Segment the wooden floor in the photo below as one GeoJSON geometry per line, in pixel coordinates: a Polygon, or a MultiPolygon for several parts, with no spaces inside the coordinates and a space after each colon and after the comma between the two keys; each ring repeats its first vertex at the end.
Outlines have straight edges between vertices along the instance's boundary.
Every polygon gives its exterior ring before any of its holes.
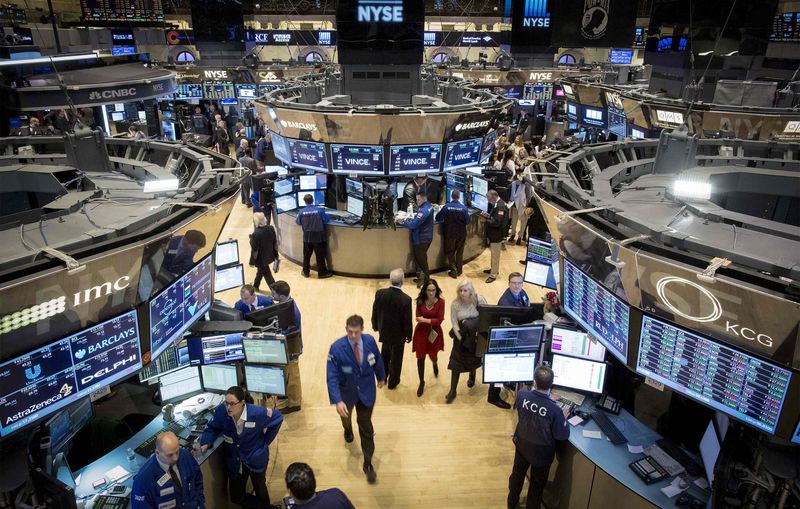
{"type": "MultiPolygon", "coordinates": [[[[508,478],[513,460],[512,436],[514,423],[512,411],[499,409],[486,403],[487,387],[479,383],[470,390],[466,385],[466,375],[462,375],[455,403],[446,406],[444,399],[449,387],[449,372],[446,368],[452,343],[446,335],[445,351],[440,354],[440,376],[434,379],[430,362],[426,362],[426,390],[421,398],[416,397],[418,381],[415,359],[409,344],[405,350],[401,384],[394,390],[380,389],[373,416],[376,448],[374,463],[378,476],[377,484],[369,486],[361,470],[362,460],[357,431],[354,443],[345,444],[338,414],[328,401],[325,373],[328,349],[333,340],[344,335],[346,317],[355,313],[364,315],[369,334],[369,318],[375,291],[388,284],[388,280],[379,280],[336,277],[323,280],[302,277],[298,266],[284,259],[277,277],[289,283],[302,314],[304,349],[300,362],[303,396],[302,410],[287,416],[272,452],[268,470],[270,491],[273,503],[286,493],[283,475],[290,462],[301,461],[310,464],[316,473],[318,488],[338,487],[345,492],[357,508],[443,508],[505,508],[508,478]]],[[[506,288],[507,274],[524,268],[517,261],[524,258],[524,246],[510,246],[502,252],[500,277],[493,284],[485,284],[482,270],[489,267],[489,249],[463,268],[464,274],[472,279],[478,292],[494,304],[506,288]]],[[[220,239],[238,238],[243,261],[249,258],[248,236],[252,230],[251,210],[237,203],[220,239]]],[[[443,330],[449,331],[450,302],[454,299],[457,281],[442,273],[433,275],[442,288],[447,305],[443,330]]],[[[538,302],[543,294],[540,288],[526,284],[526,289],[532,301],[538,302]]],[[[232,305],[238,298],[238,289],[216,295],[232,305]]],[[[408,278],[402,289],[414,299],[418,291],[408,278]]],[[[246,280],[252,282],[255,270],[246,267],[246,280]]]]}

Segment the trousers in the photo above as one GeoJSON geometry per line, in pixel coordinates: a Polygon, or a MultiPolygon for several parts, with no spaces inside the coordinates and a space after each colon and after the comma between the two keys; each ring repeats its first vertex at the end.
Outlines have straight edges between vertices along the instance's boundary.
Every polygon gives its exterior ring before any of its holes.
{"type": "Polygon", "coordinates": [[[541,507],[544,488],[546,484],[550,469],[550,465],[542,467],[532,466],[525,458],[518,449],[515,449],[515,457],[512,472],[509,478],[509,492],[507,500],[507,508],[514,509],[518,507],[520,495],[525,479],[526,474],[529,468],[531,472],[527,496],[526,509],[538,509],[541,507]]]}
{"type": "Polygon", "coordinates": [[[429,269],[427,256],[427,252],[431,242],[413,245],[412,246],[412,251],[418,275],[424,279],[429,279],[429,269]]]}
{"type": "Polygon", "coordinates": [[[310,262],[312,253],[315,254],[318,274],[322,275],[328,273],[326,256],[327,250],[327,242],[321,242],[309,243],[303,242],[303,265],[302,270],[304,274],[310,274],[310,262]]]}
{"type": "Polygon", "coordinates": [[[285,370],[287,382],[287,406],[292,407],[301,406],[302,402],[302,391],[299,364],[299,359],[289,359],[286,366],[285,370]]]}
{"type": "Polygon", "coordinates": [[[403,361],[405,343],[401,341],[394,342],[382,342],[381,347],[381,356],[383,357],[384,365],[386,369],[388,386],[393,387],[399,384],[403,361]]]}
{"type": "Polygon", "coordinates": [[[266,280],[267,284],[271,287],[275,282],[275,280],[271,271],[269,264],[262,266],[257,266],[257,271],[255,277],[253,286],[258,289],[260,285],[262,278],[266,280]]]}
{"type": "Polygon", "coordinates": [[[254,472],[250,470],[242,464],[241,467],[241,474],[235,477],[229,476],[228,482],[229,490],[229,495],[232,502],[247,509],[260,509],[269,505],[269,495],[266,482],[266,469],[261,472],[254,472]],[[246,492],[246,487],[248,478],[251,482],[255,491],[255,495],[246,492]]]}
{"type": "Polygon", "coordinates": [[[347,432],[352,433],[352,419],[353,409],[355,408],[356,413],[362,452],[364,457],[364,465],[370,464],[373,456],[375,447],[374,442],[374,430],[371,418],[373,407],[366,406],[359,400],[354,406],[348,405],[348,418],[341,417],[343,427],[347,432]]]}
{"type": "Polygon", "coordinates": [[[491,258],[491,264],[490,275],[497,277],[499,273],[500,258],[502,246],[501,242],[493,242],[489,244],[490,248],[491,258]]]}
{"type": "Polygon", "coordinates": [[[457,275],[462,275],[463,259],[463,254],[466,238],[457,239],[445,237],[444,248],[450,270],[457,275]]]}

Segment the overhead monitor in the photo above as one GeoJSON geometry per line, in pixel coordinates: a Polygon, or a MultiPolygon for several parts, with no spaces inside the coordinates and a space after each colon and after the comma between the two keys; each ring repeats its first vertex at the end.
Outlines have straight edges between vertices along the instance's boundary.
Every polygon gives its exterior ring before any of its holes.
{"type": "Polygon", "coordinates": [[[151,359],[155,359],[167,348],[180,338],[187,329],[201,318],[211,305],[213,299],[212,286],[212,264],[211,255],[208,255],[182,276],[156,296],[150,300],[149,307],[150,323],[151,359]]]}
{"type": "Polygon", "coordinates": [[[487,164],[491,157],[494,151],[495,147],[495,142],[497,138],[497,131],[493,130],[486,134],[483,139],[483,143],[481,153],[480,164],[487,164]]]}
{"type": "Polygon", "coordinates": [[[59,412],[47,421],[46,425],[50,438],[50,450],[52,454],[59,452],[75,435],[80,429],[92,419],[94,415],[92,402],[90,397],[84,397],[84,398],[59,412]]]}
{"type": "Polygon", "coordinates": [[[552,353],[587,359],[601,362],[605,360],[606,348],[598,342],[593,341],[586,332],[575,329],[557,325],[553,325],[552,329],[551,348],[552,353]]]}
{"type": "Polygon", "coordinates": [[[240,263],[235,265],[227,267],[215,269],[214,284],[214,291],[215,293],[229,290],[235,288],[239,288],[244,285],[244,271],[243,264],[240,263]]]}
{"type": "Polygon", "coordinates": [[[199,367],[195,366],[189,366],[164,375],[159,378],[159,390],[163,404],[180,401],[192,395],[202,392],[202,381],[200,375],[199,367]]]}
{"type": "Polygon", "coordinates": [[[288,151],[291,158],[290,162],[291,166],[313,170],[328,171],[328,165],[324,143],[292,139],[288,139],[288,151]]]}
{"type": "Polygon", "coordinates": [[[236,366],[216,364],[217,365],[205,365],[200,367],[203,389],[208,392],[225,393],[230,387],[239,386],[236,366]]]}
{"type": "Polygon", "coordinates": [[[523,277],[525,282],[557,291],[560,277],[560,270],[558,260],[545,264],[527,260],[523,277]]]}
{"type": "Polygon", "coordinates": [[[245,375],[247,388],[249,391],[281,397],[285,397],[286,393],[286,382],[284,369],[279,367],[261,366],[245,364],[245,375]]]}
{"type": "Polygon", "coordinates": [[[234,333],[230,334],[188,338],[187,342],[189,350],[190,365],[210,364],[235,361],[244,359],[244,353],[242,343],[242,333],[234,333]]]}
{"type": "Polygon", "coordinates": [[[350,195],[359,196],[359,197],[363,195],[363,183],[357,180],[346,178],[345,183],[346,193],[349,197],[350,195]]]}
{"type": "Polygon", "coordinates": [[[188,347],[184,340],[176,345],[168,348],[157,358],[153,360],[139,372],[139,378],[140,382],[145,382],[157,378],[162,375],[182,367],[189,365],[189,360],[188,347]]]}
{"type": "Polygon", "coordinates": [[[258,84],[236,84],[236,95],[239,100],[254,100],[259,96],[258,91],[258,84]]]}
{"type": "Polygon", "coordinates": [[[602,393],[603,391],[607,367],[604,362],[597,362],[586,359],[577,358],[554,354],[552,361],[552,369],[554,373],[554,378],[553,385],[594,393],[602,393]]]}
{"type": "Polygon", "coordinates": [[[472,191],[477,194],[484,196],[486,196],[489,189],[488,185],[488,181],[480,177],[476,176],[471,176],[472,186],[472,191]]]}
{"type": "Polygon", "coordinates": [[[364,212],[364,205],[363,200],[354,196],[347,196],[347,212],[358,217],[362,217],[364,212]]]}
{"type": "Polygon", "coordinates": [[[333,173],[346,174],[383,175],[384,173],[383,145],[351,145],[331,144],[331,157],[332,169],[333,173]]]}
{"type": "Polygon", "coordinates": [[[203,94],[206,99],[213,100],[236,99],[236,93],[234,85],[232,82],[203,82],[203,94]]]}
{"type": "Polygon", "coordinates": [[[176,99],[180,100],[203,99],[203,89],[202,84],[178,84],[176,90],[176,99]]]}
{"type": "Polygon", "coordinates": [[[214,259],[216,267],[239,263],[239,255],[238,240],[234,239],[230,239],[222,242],[218,242],[215,247],[215,254],[214,259]]]}
{"type": "Polygon", "coordinates": [[[710,420],[708,425],[699,444],[699,450],[706,476],[709,485],[713,485],[714,477],[714,471],[721,449],[721,445],[714,425],[714,421],[710,420]]]}
{"type": "Polygon", "coordinates": [[[316,190],[324,190],[327,186],[327,174],[315,173],[317,174],[305,175],[299,175],[299,188],[301,191],[316,190]]]}
{"type": "Polygon", "coordinates": [[[279,179],[274,182],[273,187],[275,196],[280,196],[293,193],[295,185],[295,181],[294,177],[286,177],[288,178],[279,179]]]}
{"type": "Polygon", "coordinates": [[[252,364],[265,364],[286,365],[288,361],[286,342],[282,339],[268,338],[243,338],[243,344],[246,362],[252,364]]]}
{"type": "Polygon", "coordinates": [[[791,379],[791,372],[776,365],[739,351],[679,326],[645,314],[642,319],[639,351],[635,371],[658,381],[678,392],[768,433],[774,434],[791,379]]]}
{"type": "Polygon", "coordinates": [[[483,383],[508,383],[531,382],[534,380],[534,375],[536,368],[536,359],[537,357],[535,352],[507,352],[487,353],[483,356],[483,383]]]}
{"type": "Polygon", "coordinates": [[[262,327],[277,326],[281,330],[287,330],[296,325],[296,318],[294,310],[294,301],[291,299],[258,309],[252,312],[247,315],[247,320],[253,323],[253,325],[262,327]]]}
{"type": "Polygon", "coordinates": [[[477,138],[475,139],[465,140],[447,143],[444,167],[445,171],[461,168],[480,165],[481,152],[483,144],[483,138],[477,138]]]}
{"type": "Polygon", "coordinates": [[[138,371],[142,365],[139,343],[139,331],[136,312],[133,310],[82,330],[0,365],[0,437],[5,436],[50,414],[102,387],[107,386],[138,371]]]}
{"type": "MultiPolygon", "coordinates": [[[[460,189],[458,190],[464,191],[466,187],[466,176],[461,174],[449,172],[445,174],[446,181],[446,185],[450,187],[454,187],[460,189]]],[[[447,199],[449,199],[449,195],[448,193],[447,199]]]]}
{"type": "Polygon", "coordinates": [[[121,122],[125,120],[125,114],[120,112],[113,112],[112,111],[111,116],[112,121],[117,122],[121,122]]]}
{"type": "Polygon", "coordinates": [[[310,195],[313,200],[311,205],[324,206],[325,204],[325,191],[321,190],[317,191],[299,191],[296,195],[296,199],[299,209],[307,205],[305,201],[305,196],[310,195]]]}
{"type": "Polygon", "coordinates": [[[472,192],[471,197],[470,206],[484,212],[488,212],[488,205],[489,205],[487,197],[483,195],[472,192]]]}
{"type": "Polygon", "coordinates": [[[291,195],[279,196],[275,196],[275,204],[278,215],[279,214],[291,211],[297,209],[297,202],[296,195],[290,194],[291,195]]]}
{"type": "Polygon", "coordinates": [[[390,147],[390,160],[389,175],[414,174],[436,172],[440,171],[442,146],[441,144],[425,144],[423,145],[396,145],[390,147]]]}
{"type": "Polygon", "coordinates": [[[622,65],[630,65],[632,61],[633,53],[633,49],[611,49],[609,58],[611,64],[622,65]]]}
{"type": "Polygon", "coordinates": [[[568,116],[572,118],[577,118],[578,114],[578,107],[577,105],[573,103],[567,102],[566,104],[567,112],[568,116]]]}
{"type": "Polygon", "coordinates": [[[275,157],[279,160],[290,165],[291,161],[291,156],[289,149],[288,142],[286,138],[274,132],[270,132],[270,136],[272,144],[275,157]]]}
{"type": "Polygon", "coordinates": [[[627,362],[630,306],[574,265],[564,257],[563,305],[566,312],[571,316],[585,329],[595,337],[616,357],[624,364],[627,362]]]}
{"type": "Polygon", "coordinates": [[[544,324],[536,324],[538,325],[492,327],[489,329],[488,340],[488,352],[506,352],[529,351],[538,351],[544,331],[544,324]]]}

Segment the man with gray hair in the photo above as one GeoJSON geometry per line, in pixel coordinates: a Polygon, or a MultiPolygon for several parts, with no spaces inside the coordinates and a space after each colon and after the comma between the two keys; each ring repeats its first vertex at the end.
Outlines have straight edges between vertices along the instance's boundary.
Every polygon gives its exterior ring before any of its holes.
{"type": "Polygon", "coordinates": [[[181,448],[177,436],[171,432],[164,432],[157,436],[155,453],[146,461],[134,478],[132,494],[132,509],[153,509],[161,507],[172,507],[178,509],[205,509],[205,503],[202,474],[198,463],[187,449],[181,448]]]}
{"type": "Polygon", "coordinates": [[[379,340],[382,344],[381,351],[387,374],[387,381],[388,389],[394,389],[399,384],[403,359],[404,345],[412,340],[413,335],[412,314],[412,302],[411,297],[405,294],[401,288],[405,277],[403,269],[398,268],[391,271],[389,276],[391,284],[390,288],[383,288],[376,292],[372,313],[372,329],[379,332],[379,340]]]}

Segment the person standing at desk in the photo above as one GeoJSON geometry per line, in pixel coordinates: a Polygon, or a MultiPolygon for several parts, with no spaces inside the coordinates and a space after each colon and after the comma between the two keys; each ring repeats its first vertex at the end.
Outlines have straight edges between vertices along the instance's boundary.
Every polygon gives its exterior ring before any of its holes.
{"type": "Polygon", "coordinates": [[[259,286],[263,276],[269,286],[275,283],[275,280],[270,269],[270,265],[279,258],[277,243],[277,236],[274,227],[268,224],[265,214],[262,212],[256,212],[253,214],[254,230],[250,237],[250,244],[251,250],[250,265],[255,266],[257,270],[253,285],[255,289],[259,290],[259,286]]]}
{"type": "Polygon", "coordinates": [[[391,287],[377,290],[374,300],[371,319],[372,328],[379,333],[379,340],[382,344],[381,353],[388,376],[388,389],[393,389],[399,384],[402,366],[404,350],[404,345],[412,340],[413,329],[412,324],[412,299],[401,290],[405,274],[402,269],[398,268],[391,271],[390,276],[391,287]]]}
{"type": "Polygon", "coordinates": [[[512,472],[509,478],[509,492],[507,500],[507,509],[514,509],[518,507],[520,495],[528,469],[531,471],[526,505],[526,509],[540,509],[543,492],[555,454],[555,442],[568,440],[570,431],[566,419],[567,409],[562,410],[549,396],[554,377],[552,369],[541,365],[534,373],[534,390],[518,390],[515,403],[519,419],[514,433],[515,455],[512,472]]]}
{"type": "Polygon", "coordinates": [[[213,418],[209,421],[199,440],[201,453],[205,453],[219,434],[223,434],[226,462],[228,473],[228,490],[231,502],[249,509],[263,509],[271,506],[266,481],[266,469],[269,459],[269,446],[276,437],[284,419],[280,411],[266,408],[245,402],[246,393],[241,387],[233,386],[227,390],[225,401],[216,407],[213,418]],[[248,478],[254,487],[255,495],[245,492],[248,478]]]}
{"type": "Polygon", "coordinates": [[[240,290],[240,295],[241,299],[235,303],[234,308],[242,313],[245,318],[250,313],[259,309],[273,305],[273,300],[269,297],[261,295],[257,295],[255,287],[246,283],[240,290]]]}
{"type": "Polygon", "coordinates": [[[211,135],[211,130],[210,123],[207,117],[202,113],[202,108],[199,106],[195,106],[195,113],[192,115],[191,120],[192,129],[195,134],[211,135]]]}
{"type": "MultiPolygon", "coordinates": [[[[300,352],[289,354],[286,370],[287,386],[287,404],[282,413],[286,415],[300,410],[302,401],[302,391],[299,366],[299,357],[302,353],[301,315],[296,300],[293,300],[295,323],[293,327],[283,330],[282,333],[287,339],[287,343],[291,340],[296,340],[299,344],[300,352]]],[[[276,303],[284,302],[290,299],[290,285],[285,281],[281,280],[276,282],[271,286],[272,293],[272,297],[276,303]]]]}
{"type": "Polygon", "coordinates": [[[363,470],[370,484],[376,483],[377,477],[372,462],[374,451],[374,430],[371,418],[376,399],[376,380],[378,388],[382,388],[386,378],[383,360],[373,337],[363,333],[364,319],[358,315],[351,315],[346,322],[346,336],[336,340],[330,347],[327,364],[327,384],[330,404],[334,404],[343,424],[345,441],[350,444],[354,438],[352,426],[352,410],[356,409],[362,452],[364,456],[363,470]]]}
{"type": "Polygon", "coordinates": [[[456,278],[462,274],[463,260],[463,253],[467,232],[467,227],[470,223],[470,217],[468,208],[459,201],[461,195],[459,189],[453,189],[451,196],[451,200],[436,214],[435,219],[438,221],[443,220],[444,244],[444,250],[447,257],[449,268],[448,275],[452,278],[456,278]]]}
{"type": "Polygon", "coordinates": [[[310,466],[304,463],[291,463],[287,469],[285,475],[286,485],[291,497],[295,499],[294,507],[306,509],[354,509],[353,505],[344,493],[336,488],[316,492],[316,480],[313,471],[310,466]]]}
{"type": "Polygon", "coordinates": [[[418,192],[416,195],[416,202],[419,208],[415,215],[410,219],[406,219],[404,224],[411,232],[412,253],[414,258],[418,276],[414,280],[419,289],[429,278],[429,269],[427,257],[427,252],[432,241],[434,220],[433,215],[433,208],[424,193],[418,192]]]}
{"type": "Polygon", "coordinates": [[[134,478],[131,503],[133,509],[155,509],[167,507],[178,509],[205,509],[205,502],[202,473],[196,460],[187,449],[181,448],[177,436],[171,432],[164,432],[157,437],[155,453],[145,463],[134,478]]]}
{"type": "Polygon", "coordinates": [[[489,241],[491,256],[491,268],[483,271],[484,273],[489,274],[485,282],[490,283],[495,281],[499,273],[499,269],[501,250],[501,244],[505,236],[507,228],[508,213],[508,209],[504,201],[500,199],[496,190],[490,190],[487,194],[487,200],[492,206],[491,213],[481,212],[481,215],[487,223],[486,232],[487,240],[489,241]]]}
{"type": "Polygon", "coordinates": [[[324,209],[319,206],[313,205],[313,197],[308,193],[303,198],[305,205],[297,214],[296,224],[301,225],[303,233],[303,260],[302,275],[306,278],[310,276],[310,261],[312,252],[315,254],[319,279],[328,278],[334,275],[328,270],[326,261],[327,247],[327,237],[326,224],[329,223],[329,218],[324,209]]]}

